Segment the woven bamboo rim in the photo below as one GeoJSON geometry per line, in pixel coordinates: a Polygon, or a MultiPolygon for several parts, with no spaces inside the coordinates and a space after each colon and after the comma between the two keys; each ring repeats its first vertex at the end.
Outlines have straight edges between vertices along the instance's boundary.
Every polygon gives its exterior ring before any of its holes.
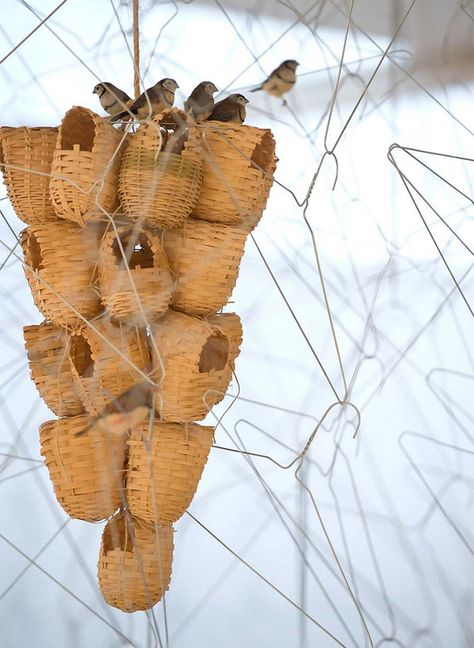
{"type": "Polygon", "coordinates": [[[266,148],[271,159],[270,163],[267,167],[266,172],[263,176],[261,189],[254,206],[249,215],[243,219],[241,226],[248,232],[252,231],[259,223],[267,204],[270,192],[273,185],[273,178],[277,165],[277,159],[274,153],[275,149],[275,142],[272,135],[272,140],[267,139],[262,143],[266,148]]]}
{"type": "Polygon", "coordinates": [[[0,162],[6,165],[1,167],[9,199],[18,217],[27,224],[41,223],[56,216],[49,196],[49,185],[53,154],[58,134],[58,129],[49,127],[20,128],[4,127],[0,129],[0,162]]]}
{"type": "Polygon", "coordinates": [[[156,382],[161,381],[161,398],[156,400],[156,409],[160,419],[164,421],[177,422],[197,421],[203,419],[214,405],[222,400],[232,376],[232,369],[229,363],[230,348],[229,341],[220,328],[212,325],[206,321],[170,310],[159,322],[152,326],[151,331],[155,344],[151,347],[153,369],[156,382]]]}
{"type": "Polygon", "coordinates": [[[77,433],[83,431],[90,423],[91,419],[87,416],[80,415],[46,422],[40,426],[41,453],[45,460],[58,502],[71,517],[91,522],[105,519],[114,513],[122,502],[125,467],[126,445],[124,436],[100,434],[94,428],[78,437],[77,433]]]}
{"type": "Polygon", "coordinates": [[[108,604],[125,612],[151,609],[160,600],[170,584],[173,554],[173,529],[171,525],[158,527],[147,525],[133,518],[129,519],[125,513],[119,513],[108,522],[103,532],[98,563],[98,580],[103,597],[108,604]]]}
{"type": "Polygon", "coordinates": [[[74,224],[58,220],[33,225],[21,232],[20,239],[26,264],[25,272],[36,306],[47,319],[57,325],[75,328],[81,324],[80,318],[74,313],[73,308],[86,318],[91,318],[98,314],[101,309],[99,297],[93,285],[96,279],[97,232],[92,228],[86,228],[81,231],[74,224]]]}
{"type": "Polygon", "coordinates": [[[145,333],[140,329],[128,327],[104,317],[92,323],[99,333],[86,325],[70,337],[69,354],[71,370],[76,387],[87,412],[92,415],[96,415],[112,400],[141,378],[138,372],[146,370],[149,364],[149,356],[145,333]],[[105,336],[105,340],[100,335],[105,336]]]}
{"type": "Polygon", "coordinates": [[[167,310],[172,298],[173,282],[170,272],[168,261],[161,244],[159,235],[149,230],[139,232],[127,227],[118,227],[118,234],[111,230],[103,238],[99,252],[99,283],[103,302],[110,314],[118,320],[134,325],[145,326],[147,322],[162,316],[167,310]],[[118,243],[119,239],[127,259],[126,264],[118,243]]]}
{"type": "Polygon", "coordinates": [[[189,314],[204,315],[215,313],[226,303],[236,283],[240,261],[244,251],[246,232],[239,228],[188,218],[181,230],[170,230],[163,233],[163,244],[170,263],[171,270],[176,280],[172,304],[175,309],[189,314]]]}
{"type": "Polygon", "coordinates": [[[50,410],[58,416],[74,416],[84,412],[84,408],[74,385],[68,355],[69,335],[67,330],[46,322],[41,324],[25,326],[23,332],[28,358],[31,377],[34,382],[39,393],[50,410]]]}
{"type": "Polygon", "coordinates": [[[135,428],[128,442],[129,454],[127,475],[126,498],[131,514],[149,523],[165,524],[174,522],[182,516],[192,501],[209,454],[213,438],[214,428],[193,424],[165,423],[155,422],[151,434],[147,422],[135,428]]]}
{"type": "Polygon", "coordinates": [[[203,158],[203,182],[199,199],[193,211],[195,217],[214,222],[219,222],[230,225],[244,225],[250,219],[255,219],[257,213],[261,212],[266,201],[271,184],[265,183],[266,174],[272,174],[275,167],[275,141],[270,130],[236,124],[210,121],[198,126],[190,132],[188,147],[203,158]]]}
{"type": "Polygon", "coordinates": [[[86,108],[75,106],[66,113],[61,123],[52,162],[50,190],[51,200],[57,215],[62,218],[76,222],[82,226],[91,219],[105,219],[104,212],[112,212],[117,206],[116,186],[120,154],[119,148],[122,136],[107,120],[86,108]]]}
{"type": "Polygon", "coordinates": [[[134,222],[145,223],[154,227],[165,228],[179,227],[191,212],[198,198],[202,181],[202,164],[198,155],[185,147],[183,140],[188,131],[179,136],[181,131],[177,129],[177,135],[169,135],[178,125],[174,121],[180,122],[184,130],[184,120],[180,120],[177,111],[166,111],[143,123],[134,134],[129,135],[121,161],[118,185],[118,191],[123,209],[134,222]]]}

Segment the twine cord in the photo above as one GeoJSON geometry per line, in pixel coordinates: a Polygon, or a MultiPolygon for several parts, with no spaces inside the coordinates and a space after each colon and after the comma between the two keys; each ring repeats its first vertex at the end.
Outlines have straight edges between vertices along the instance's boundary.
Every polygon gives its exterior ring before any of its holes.
{"type": "Polygon", "coordinates": [[[140,78],[139,67],[140,61],[139,38],[139,0],[133,0],[133,53],[134,75],[134,88],[135,100],[140,96],[140,78]]]}

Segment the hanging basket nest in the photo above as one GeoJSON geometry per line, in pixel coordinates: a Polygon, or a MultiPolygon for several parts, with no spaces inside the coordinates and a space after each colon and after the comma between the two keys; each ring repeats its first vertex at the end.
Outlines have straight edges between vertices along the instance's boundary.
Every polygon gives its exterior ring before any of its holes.
{"type": "Polygon", "coordinates": [[[94,285],[96,278],[97,248],[97,233],[94,228],[86,228],[81,231],[74,224],[59,220],[33,225],[21,232],[20,237],[25,263],[25,272],[36,306],[45,317],[53,323],[62,326],[76,328],[82,324],[74,309],[85,318],[92,318],[101,311],[100,299],[94,285]]]}
{"type": "Polygon", "coordinates": [[[122,207],[126,213],[134,222],[143,223],[160,228],[175,228],[180,226],[195,206],[201,188],[202,178],[202,164],[196,152],[188,150],[186,140],[191,129],[187,128],[184,113],[174,109],[159,114],[142,124],[135,133],[128,136],[120,167],[118,190],[122,207]]]}
{"type": "Polygon", "coordinates": [[[275,141],[270,130],[236,124],[211,121],[193,129],[190,133],[188,147],[203,159],[203,182],[199,199],[193,211],[193,215],[204,220],[232,225],[246,226],[248,222],[258,220],[265,205],[272,182],[270,178],[276,166],[275,149],[275,141]]]}
{"type": "Polygon", "coordinates": [[[92,219],[106,220],[106,214],[114,210],[118,204],[116,190],[122,133],[118,131],[105,119],[88,109],[75,106],[66,113],[61,123],[53,158],[50,192],[52,202],[58,216],[82,225],[92,219]]]}
{"type": "Polygon", "coordinates": [[[139,371],[146,371],[150,363],[145,333],[139,329],[128,327],[104,317],[91,323],[94,328],[85,326],[70,338],[69,355],[74,382],[87,412],[92,415],[96,415],[112,400],[142,378],[139,371]]]}
{"type": "Polygon", "coordinates": [[[118,234],[111,230],[103,238],[99,253],[99,283],[103,302],[110,314],[115,318],[128,324],[145,326],[150,320],[160,318],[167,310],[172,297],[173,283],[167,258],[163,250],[159,235],[149,230],[139,230],[128,227],[118,227],[118,234]]]}
{"type": "Polygon", "coordinates": [[[108,604],[126,612],[131,612],[149,609],[159,602],[170,584],[173,553],[173,526],[161,526],[147,525],[121,512],[109,521],[103,531],[98,563],[98,580],[103,597],[108,604]]]}
{"type": "Polygon", "coordinates": [[[237,279],[240,261],[244,251],[246,232],[238,228],[190,218],[185,223],[183,228],[178,230],[170,230],[163,233],[163,244],[170,263],[171,269],[176,281],[172,304],[175,309],[189,314],[204,315],[215,313],[226,303],[233,289],[237,279]]]}
{"type": "Polygon", "coordinates": [[[229,363],[230,351],[229,340],[219,327],[211,325],[207,321],[188,316],[177,312],[169,311],[158,323],[153,326],[151,331],[154,342],[151,346],[154,380],[162,385],[161,398],[156,400],[156,409],[161,420],[175,422],[197,421],[203,419],[214,405],[222,400],[232,376],[232,370],[229,363]]]}
{"type": "Polygon", "coordinates": [[[165,524],[174,522],[183,515],[192,501],[209,454],[213,438],[214,428],[201,426],[194,424],[165,423],[155,422],[151,434],[147,422],[135,428],[128,443],[129,455],[127,477],[126,498],[131,514],[149,523],[165,524]]]}
{"type": "Polygon", "coordinates": [[[69,335],[67,330],[46,322],[41,324],[25,326],[23,332],[28,358],[31,376],[40,395],[50,410],[58,416],[74,416],[84,412],[84,408],[74,385],[68,355],[69,335]]]}
{"type": "Polygon", "coordinates": [[[8,195],[17,216],[27,224],[41,223],[48,219],[55,218],[55,214],[49,195],[49,188],[52,160],[58,134],[58,129],[49,127],[37,127],[33,128],[23,127],[2,127],[0,131],[0,163],[8,195]]]}
{"type": "Polygon", "coordinates": [[[46,422],[40,426],[41,453],[45,460],[58,502],[71,517],[91,522],[105,519],[114,513],[122,503],[123,482],[125,471],[126,445],[125,436],[99,433],[94,428],[78,436],[90,423],[91,419],[87,416],[80,415],[46,422]]]}

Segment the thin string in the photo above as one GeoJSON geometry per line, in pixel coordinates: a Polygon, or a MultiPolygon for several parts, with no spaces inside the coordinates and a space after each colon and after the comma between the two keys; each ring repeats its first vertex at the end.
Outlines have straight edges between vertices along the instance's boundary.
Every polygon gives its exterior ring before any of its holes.
{"type": "Polygon", "coordinates": [[[439,244],[434,236],[415,199],[409,187],[409,184],[406,177],[400,169],[392,153],[394,147],[390,147],[388,154],[388,158],[397,171],[410,198],[422,222],[438,253],[446,268],[469,311],[472,317],[474,317],[474,311],[472,307],[460,285],[460,283],[454,274],[439,244]]]}
{"type": "Polygon", "coordinates": [[[83,606],[92,614],[98,618],[126,642],[126,644],[138,648],[137,644],[125,635],[116,627],[105,618],[98,613],[94,608],[83,600],[45,569],[38,564],[35,559],[22,550],[12,541],[2,534],[0,534],[0,538],[32,565],[38,569],[42,573],[83,606]]]}
{"type": "Polygon", "coordinates": [[[329,637],[338,645],[347,648],[339,639],[296,603],[255,568],[250,563],[244,559],[228,545],[225,543],[204,524],[188,511],[185,513],[198,525],[231,554],[251,571],[292,606],[298,610],[303,615],[329,637]]]}
{"type": "Polygon", "coordinates": [[[68,0],[62,0],[62,2],[54,9],[30,32],[5,55],[0,61],[0,65],[6,60],[26,42],[33,34],[53,16],[68,0]]]}

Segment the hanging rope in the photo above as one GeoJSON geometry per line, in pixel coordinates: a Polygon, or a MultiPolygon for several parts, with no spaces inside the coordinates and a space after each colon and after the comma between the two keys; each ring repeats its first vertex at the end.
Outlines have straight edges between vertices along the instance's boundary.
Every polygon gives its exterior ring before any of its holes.
{"type": "Polygon", "coordinates": [[[134,52],[133,56],[134,68],[134,89],[135,99],[139,97],[140,93],[139,56],[140,52],[139,51],[139,0],[133,0],[133,40],[134,52]]]}

